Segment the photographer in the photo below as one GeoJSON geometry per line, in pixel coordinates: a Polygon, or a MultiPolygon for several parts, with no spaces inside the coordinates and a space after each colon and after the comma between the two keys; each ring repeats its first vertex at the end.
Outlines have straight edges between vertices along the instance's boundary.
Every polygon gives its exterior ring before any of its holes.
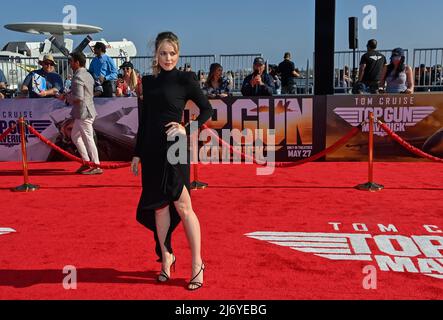
{"type": "Polygon", "coordinates": [[[254,72],[250,75],[245,78],[241,91],[243,96],[272,96],[274,91],[274,84],[273,80],[269,74],[265,72],[265,67],[266,69],[264,58],[259,57],[254,60],[253,68],[254,72]]]}
{"type": "Polygon", "coordinates": [[[45,98],[56,97],[60,93],[64,93],[64,84],[61,76],[57,73],[55,71],[56,62],[51,54],[47,54],[42,57],[38,63],[43,67],[38,70],[30,72],[25,79],[22,85],[21,90],[22,94],[27,95],[31,98],[45,98]]]}
{"type": "MultiPolygon", "coordinates": [[[[2,90],[6,89],[6,85],[7,81],[5,76],[2,70],[0,68],[0,90],[2,90]]],[[[5,97],[0,91],[0,99],[4,99],[5,97]]]]}
{"type": "Polygon", "coordinates": [[[119,74],[118,77],[116,95],[118,97],[132,97],[136,96],[140,97],[142,94],[142,82],[141,78],[137,73],[134,68],[133,64],[130,62],[124,62],[120,68],[123,72],[123,74],[119,74]]]}
{"type": "Polygon", "coordinates": [[[101,42],[97,42],[94,46],[94,53],[96,56],[91,62],[89,67],[89,71],[92,75],[95,81],[99,83],[102,88],[102,92],[100,97],[113,97],[116,85],[117,76],[118,72],[114,60],[109,57],[106,53],[106,45],[101,42]]]}

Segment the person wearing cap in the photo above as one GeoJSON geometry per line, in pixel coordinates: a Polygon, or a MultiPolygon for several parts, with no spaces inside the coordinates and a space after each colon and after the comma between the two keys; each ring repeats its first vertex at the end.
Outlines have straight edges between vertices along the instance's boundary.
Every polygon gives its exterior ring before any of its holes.
{"type": "Polygon", "coordinates": [[[281,76],[281,84],[282,88],[281,93],[284,94],[296,94],[297,92],[296,82],[295,79],[301,76],[300,75],[295,67],[295,63],[291,61],[291,53],[287,51],[284,55],[284,61],[281,62],[278,67],[278,72],[281,76]]]}
{"type": "Polygon", "coordinates": [[[142,82],[141,78],[134,69],[133,63],[126,61],[120,66],[120,70],[123,72],[122,77],[117,83],[116,96],[119,97],[127,97],[136,96],[140,97],[142,92],[142,82]]]}
{"type": "Polygon", "coordinates": [[[92,75],[95,81],[97,81],[102,85],[103,89],[103,93],[100,97],[112,97],[114,93],[115,89],[118,72],[115,62],[106,53],[106,45],[101,42],[97,42],[94,46],[94,53],[96,56],[91,62],[89,69],[89,71],[92,75]]]}
{"type": "Polygon", "coordinates": [[[405,63],[406,59],[404,50],[401,48],[397,48],[392,51],[390,64],[385,67],[383,72],[381,85],[386,88],[386,93],[401,93],[410,94],[414,93],[414,79],[413,75],[412,68],[405,63]]]}
{"type": "MultiPolygon", "coordinates": [[[[87,162],[92,162],[98,166],[100,165],[98,150],[94,140],[94,133],[93,124],[97,115],[94,103],[94,79],[85,67],[86,61],[85,55],[81,52],[74,52],[69,55],[69,64],[74,73],[72,80],[71,92],[59,97],[60,100],[65,100],[68,104],[72,106],[71,115],[74,120],[74,122],[71,134],[71,138],[75,145],[82,159],[87,162]]],[[[78,174],[95,175],[102,174],[103,170],[99,168],[92,168],[87,165],[83,165],[75,172],[78,174]]]]}
{"type": "Polygon", "coordinates": [[[266,67],[264,59],[260,57],[254,58],[253,68],[254,72],[250,75],[245,78],[241,91],[243,96],[272,96],[274,91],[274,85],[273,80],[269,74],[265,72],[266,67]]]}
{"type": "Polygon", "coordinates": [[[21,88],[21,92],[28,95],[29,98],[37,98],[54,97],[58,95],[59,93],[63,93],[64,89],[63,81],[60,75],[55,72],[56,63],[52,55],[48,54],[43,56],[39,63],[42,67],[41,69],[34,71],[28,74],[23,83],[21,88]]]}
{"type": "Polygon", "coordinates": [[[367,51],[362,57],[360,61],[359,75],[358,82],[364,85],[364,86],[370,93],[375,94],[379,92],[380,82],[384,67],[387,65],[386,57],[382,54],[376,50],[378,44],[376,39],[370,39],[367,44],[367,51]]]}

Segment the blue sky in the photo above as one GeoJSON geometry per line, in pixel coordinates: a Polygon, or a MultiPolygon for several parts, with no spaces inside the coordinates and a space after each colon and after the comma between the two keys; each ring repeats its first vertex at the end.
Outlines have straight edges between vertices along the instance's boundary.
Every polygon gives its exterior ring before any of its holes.
{"type": "MultiPolygon", "coordinates": [[[[96,25],[105,29],[102,33],[93,35],[94,39],[104,38],[110,41],[126,38],[135,42],[140,56],[152,53],[148,45],[159,31],[169,30],[176,32],[182,40],[182,54],[214,54],[253,53],[260,52],[273,63],[279,63],[285,50],[293,52],[297,65],[305,65],[308,58],[312,61],[312,53],[314,49],[314,0],[236,0],[210,1],[191,0],[143,1],[139,0],[125,1],[104,1],[74,0],[64,1],[48,0],[37,3],[33,0],[3,1],[0,13],[0,25],[16,22],[41,21],[62,22],[64,17],[63,10],[64,5],[75,5],[78,13],[78,23],[96,25]]],[[[366,41],[371,38],[378,38],[381,48],[391,48],[400,46],[406,48],[443,47],[442,18],[443,0],[405,0],[401,1],[385,0],[337,0],[336,25],[336,50],[347,50],[348,16],[357,16],[360,21],[360,47],[364,48],[366,41]],[[361,25],[364,15],[362,11],[364,6],[370,4],[376,6],[378,13],[378,30],[364,30],[361,25]]],[[[2,47],[7,41],[20,40],[34,41],[43,37],[22,34],[6,30],[2,27],[0,31],[0,43],[2,47]]],[[[80,41],[80,37],[73,37],[76,42],[80,41]]]]}

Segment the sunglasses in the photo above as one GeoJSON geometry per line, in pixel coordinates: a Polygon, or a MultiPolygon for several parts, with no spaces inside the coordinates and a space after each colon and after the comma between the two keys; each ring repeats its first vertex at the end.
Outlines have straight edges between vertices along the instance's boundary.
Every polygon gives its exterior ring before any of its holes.
{"type": "Polygon", "coordinates": [[[125,70],[130,70],[133,68],[129,67],[125,67],[121,69],[125,70]]]}
{"type": "Polygon", "coordinates": [[[55,64],[51,62],[43,62],[42,65],[47,66],[47,65],[54,66],[55,66],[55,64]]]}

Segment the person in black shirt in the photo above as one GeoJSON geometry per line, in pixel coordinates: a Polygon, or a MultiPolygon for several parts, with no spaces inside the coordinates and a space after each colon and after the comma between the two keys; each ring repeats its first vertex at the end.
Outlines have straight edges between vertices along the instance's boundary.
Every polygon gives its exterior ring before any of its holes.
{"type": "Polygon", "coordinates": [[[153,67],[153,75],[143,77],[142,83],[143,89],[143,102],[136,143],[135,153],[131,166],[132,172],[138,176],[138,168],[140,161],[142,166],[142,192],[137,211],[137,221],[152,231],[156,242],[156,252],[162,263],[162,268],[157,280],[163,283],[170,279],[170,272],[176,261],[172,248],[171,241],[172,233],[182,220],[191,250],[192,260],[192,279],[187,286],[189,290],[199,289],[203,284],[203,271],[205,267],[201,255],[201,236],[199,220],[193,210],[190,194],[190,174],[189,153],[185,163],[172,164],[168,159],[169,150],[177,143],[170,138],[184,136],[188,133],[186,127],[180,124],[187,101],[191,100],[200,108],[200,113],[195,121],[200,128],[213,115],[213,110],[207,98],[203,93],[195,73],[178,71],[176,67],[179,57],[179,41],[176,35],[171,32],[163,32],[158,35],[155,44],[155,60],[153,67]]]}
{"type": "Polygon", "coordinates": [[[284,61],[280,63],[278,67],[278,71],[281,76],[282,94],[297,94],[297,89],[295,79],[296,78],[300,77],[300,75],[295,67],[295,63],[291,61],[291,53],[286,52],[284,56],[284,61]]]}
{"type": "Polygon", "coordinates": [[[377,47],[377,41],[374,39],[370,39],[367,44],[367,53],[364,54],[361,59],[359,73],[359,82],[364,84],[369,91],[369,92],[374,94],[378,92],[380,86],[380,82],[383,69],[385,65],[387,65],[386,57],[382,54],[380,52],[376,51],[377,47]]]}
{"type": "Polygon", "coordinates": [[[254,72],[250,75],[245,78],[241,91],[243,96],[272,96],[274,91],[274,85],[272,77],[267,73],[265,72],[265,68],[266,68],[264,59],[260,57],[255,58],[253,66],[254,72]]]}

